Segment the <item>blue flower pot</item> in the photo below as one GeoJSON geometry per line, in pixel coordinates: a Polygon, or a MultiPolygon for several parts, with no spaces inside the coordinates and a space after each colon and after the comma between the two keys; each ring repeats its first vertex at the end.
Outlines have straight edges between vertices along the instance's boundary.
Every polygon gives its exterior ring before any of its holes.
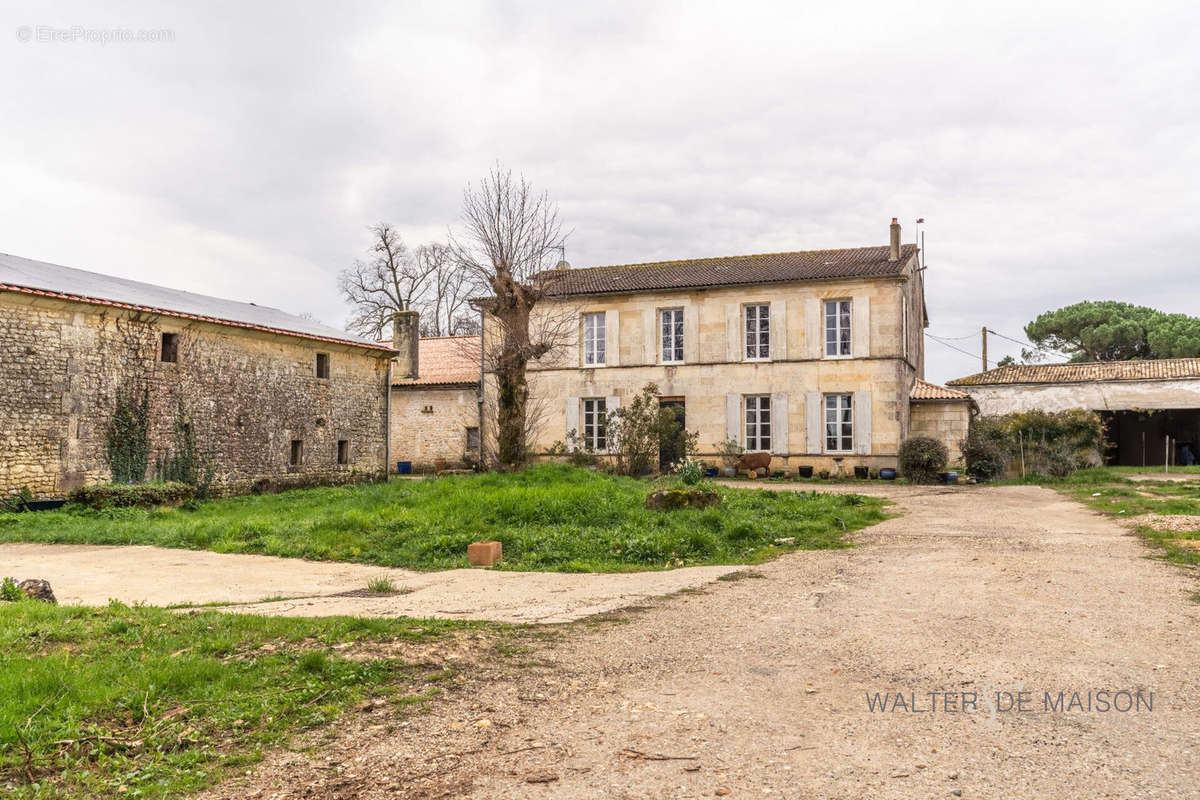
{"type": "Polygon", "coordinates": [[[412,470],[412,461],[397,461],[397,474],[404,475],[411,474],[412,470]]]}
{"type": "Polygon", "coordinates": [[[894,469],[888,468],[884,468],[879,470],[879,478],[886,480],[895,480],[897,476],[897,471],[894,469]]]}

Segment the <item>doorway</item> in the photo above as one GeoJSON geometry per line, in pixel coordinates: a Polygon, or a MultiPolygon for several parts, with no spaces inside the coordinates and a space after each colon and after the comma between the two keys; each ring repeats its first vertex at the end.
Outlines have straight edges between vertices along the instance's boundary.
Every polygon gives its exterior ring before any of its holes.
{"type": "Polygon", "coordinates": [[[683,458],[686,454],[681,434],[685,429],[686,422],[685,401],[683,397],[660,397],[659,401],[660,409],[670,410],[674,415],[674,425],[670,432],[660,438],[659,469],[664,472],[683,458]]]}

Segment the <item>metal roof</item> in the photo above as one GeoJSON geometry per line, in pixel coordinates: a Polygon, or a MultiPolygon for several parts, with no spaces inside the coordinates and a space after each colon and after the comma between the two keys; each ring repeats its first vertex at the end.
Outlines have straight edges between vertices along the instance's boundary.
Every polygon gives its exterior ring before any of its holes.
{"type": "Polygon", "coordinates": [[[270,307],[212,297],[122,278],[0,253],[0,291],[10,291],[149,312],[344,344],[376,350],[392,350],[389,345],[355,337],[344,331],[270,307]]]}

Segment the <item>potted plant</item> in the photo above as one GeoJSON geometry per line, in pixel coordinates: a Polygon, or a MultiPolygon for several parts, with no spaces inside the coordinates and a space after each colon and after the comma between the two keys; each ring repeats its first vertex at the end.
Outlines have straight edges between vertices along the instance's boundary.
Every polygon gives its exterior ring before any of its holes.
{"type": "Polygon", "coordinates": [[[869,478],[869,467],[865,465],[854,465],[854,475],[856,479],[864,480],[869,478]]]}
{"type": "Polygon", "coordinates": [[[801,465],[797,467],[797,477],[802,478],[812,478],[813,476],[814,468],[810,465],[801,465]]]}
{"type": "Polygon", "coordinates": [[[892,468],[881,468],[879,471],[879,477],[884,480],[895,480],[897,476],[897,471],[892,468]]]}
{"type": "Polygon", "coordinates": [[[819,473],[819,477],[823,480],[828,480],[831,474],[829,470],[825,469],[821,469],[819,473]]]}
{"type": "Polygon", "coordinates": [[[739,460],[745,451],[741,444],[735,439],[726,439],[716,445],[718,454],[724,466],[722,472],[725,477],[736,477],[739,460]]]}

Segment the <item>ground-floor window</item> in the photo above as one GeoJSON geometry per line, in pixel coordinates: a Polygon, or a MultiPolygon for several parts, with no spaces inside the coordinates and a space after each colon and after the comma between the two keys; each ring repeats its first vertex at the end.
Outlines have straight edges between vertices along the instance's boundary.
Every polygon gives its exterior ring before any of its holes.
{"type": "Polygon", "coordinates": [[[751,395],[745,397],[745,450],[750,451],[769,451],[771,447],[771,399],[769,395],[751,395]]]}
{"type": "Polygon", "coordinates": [[[850,452],[853,448],[853,411],[851,394],[830,394],[825,396],[825,452],[850,452]]]}
{"type": "Polygon", "coordinates": [[[479,451],[481,445],[480,434],[480,429],[477,427],[466,427],[466,448],[469,453],[479,451]]]}
{"type": "Polygon", "coordinates": [[[348,440],[338,440],[337,445],[337,464],[342,466],[349,465],[349,444],[348,440]]]}
{"type": "Polygon", "coordinates": [[[584,398],[583,403],[583,422],[582,441],[583,445],[597,451],[603,451],[607,449],[606,427],[606,398],[584,398]]]}
{"type": "Polygon", "coordinates": [[[290,448],[289,466],[299,466],[302,461],[303,444],[302,440],[292,440],[290,448]]]}

